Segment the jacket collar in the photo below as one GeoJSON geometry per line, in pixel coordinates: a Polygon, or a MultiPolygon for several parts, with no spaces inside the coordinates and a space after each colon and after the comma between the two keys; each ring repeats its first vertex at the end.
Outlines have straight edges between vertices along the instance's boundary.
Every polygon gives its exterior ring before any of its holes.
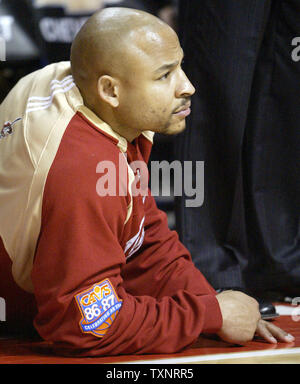
{"type": "MultiPolygon", "coordinates": [[[[83,105],[79,107],[78,112],[82,115],[94,126],[102,132],[107,136],[110,136],[115,142],[116,140],[117,145],[121,151],[125,153],[127,150],[128,146],[128,142],[124,137],[120,135],[116,132],[106,123],[102,120],[92,111],[87,107],[83,105]]],[[[145,131],[140,135],[142,135],[152,144],[153,144],[153,140],[154,132],[149,131],[145,131]]]]}

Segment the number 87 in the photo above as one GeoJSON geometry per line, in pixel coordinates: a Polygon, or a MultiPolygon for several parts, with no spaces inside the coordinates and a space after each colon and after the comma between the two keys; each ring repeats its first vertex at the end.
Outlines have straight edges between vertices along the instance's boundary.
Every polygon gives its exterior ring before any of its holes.
{"type": "Polygon", "coordinates": [[[103,299],[102,299],[101,303],[104,311],[108,310],[110,307],[114,305],[115,299],[113,294],[111,294],[111,295],[103,299]]]}

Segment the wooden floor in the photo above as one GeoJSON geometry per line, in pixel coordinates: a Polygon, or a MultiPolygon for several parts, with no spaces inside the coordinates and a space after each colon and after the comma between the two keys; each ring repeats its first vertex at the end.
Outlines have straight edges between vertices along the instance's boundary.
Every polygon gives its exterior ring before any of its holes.
{"type": "Polygon", "coordinates": [[[300,321],[290,315],[285,315],[274,319],[273,323],[284,329],[295,337],[295,341],[289,344],[279,343],[276,345],[272,345],[257,339],[250,342],[245,346],[241,347],[228,344],[219,340],[201,337],[193,347],[183,352],[170,355],[154,355],[132,356],[106,357],[92,358],[73,358],[59,357],[54,355],[51,350],[51,346],[45,342],[10,338],[8,339],[4,338],[0,339],[0,364],[118,364],[122,363],[129,364],[227,364],[296,364],[300,364],[300,321]]]}

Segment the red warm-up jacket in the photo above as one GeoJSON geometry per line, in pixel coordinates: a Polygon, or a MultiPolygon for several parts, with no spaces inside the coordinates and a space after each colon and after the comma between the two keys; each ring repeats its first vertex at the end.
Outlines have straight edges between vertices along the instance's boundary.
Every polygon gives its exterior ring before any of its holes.
{"type": "Polygon", "coordinates": [[[145,166],[151,151],[153,134],[144,131],[132,144],[116,133],[94,113],[84,106],[79,92],[71,77],[69,63],[57,63],[49,66],[23,79],[1,105],[1,125],[10,123],[13,130],[0,141],[0,202],[5,209],[0,214],[0,232],[6,251],[12,262],[12,272],[17,285],[34,295],[37,306],[37,314],[34,320],[35,328],[44,339],[53,342],[58,351],[85,356],[96,356],[126,354],[169,353],[179,351],[195,342],[201,333],[215,333],[221,328],[222,319],[215,291],[194,264],[188,251],[179,240],[176,232],[169,230],[166,214],[159,210],[151,193],[141,185],[148,177],[145,166]],[[13,109],[11,102],[17,94],[22,96],[23,104],[13,109]],[[12,152],[21,158],[11,160],[12,152]]]}

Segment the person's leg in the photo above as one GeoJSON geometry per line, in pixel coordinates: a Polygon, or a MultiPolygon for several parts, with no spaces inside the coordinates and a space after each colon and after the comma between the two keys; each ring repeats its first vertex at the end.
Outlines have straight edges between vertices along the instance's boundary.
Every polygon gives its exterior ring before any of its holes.
{"type": "Polygon", "coordinates": [[[253,83],[248,113],[244,146],[243,166],[245,201],[245,213],[247,228],[249,264],[245,272],[246,287],[263,295],[275,291],[292,296],[300,296],[300,175],[299,171],[300,157],[300,131],[299,127],[300,117],[300,51],[297,58],[296,42],[295,37],[300,36],[300,0],[286,1],[272,1],[271,11],[258,60],[253,83]]]}
{"type": "Polygon", "coordinates": [[[182,240],[191,252],[195,264],[205,275],[215,288],[244,286],[241,271],[247,263],[247,249],[243,209],[243,187],[241,183],[241,161],[242,147],[253,75],[270,2],[264,1],[248,1],[238,2],[230,0],[220,1],[205,0],[201,2],[197,1],[181,2],[179,10],[179,32],[185,55],[184,69],[197,90],[192,100],[192,112],[187,121],[187,130],[176,139],[175,155],[182,161],[193,161],[193,170],[197,161],[204,161],[204,203],[198,207],[188,208],[185,201],[190,198],[184,195],[177,205],[177,226],[182,240]]]}

